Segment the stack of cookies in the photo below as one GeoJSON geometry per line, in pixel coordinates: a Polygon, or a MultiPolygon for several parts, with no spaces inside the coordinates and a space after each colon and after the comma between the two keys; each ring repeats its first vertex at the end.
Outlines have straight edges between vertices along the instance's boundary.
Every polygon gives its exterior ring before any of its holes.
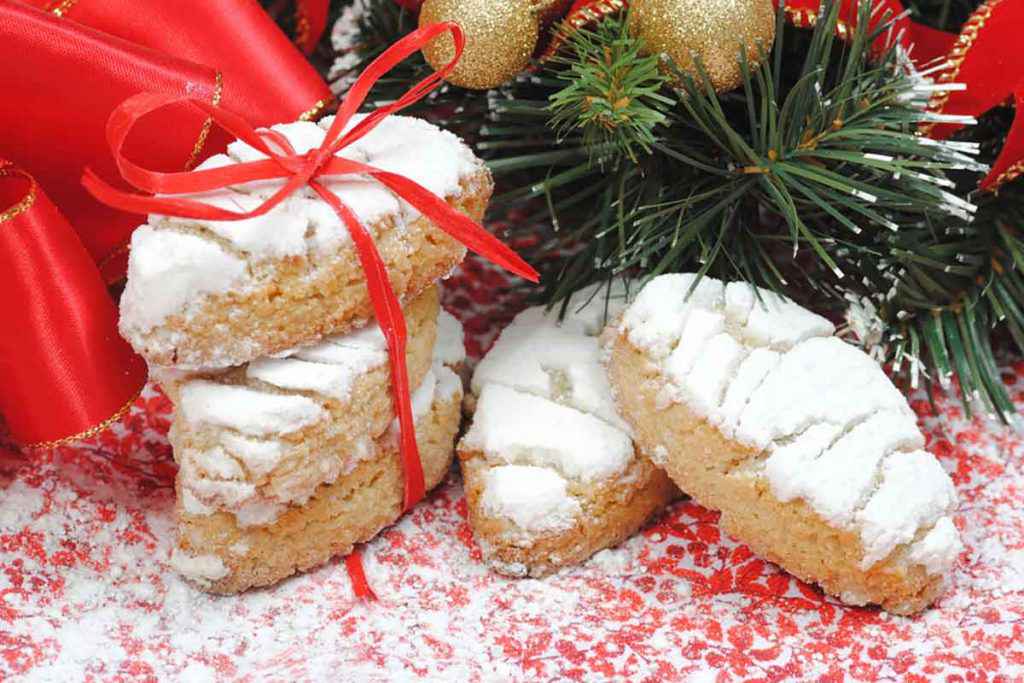
{"type": "MultiPolygon", "coordinates": [[[[308,193],[291,197],[261,217],[237,221],[209,221],[152,216],[133,234],[127,284],[121,303],[121,332],[145,359],[177,409],[170,436],[180,468],[177,479],[178,542],[171,563],[193,584],[214,593],[233,593],[273,583],[350,550],[396,520],[402,512],[404,483],[386,339],[376,322],[359,258],[346,228],[328,204],[308,193]]],[[[436,283],[462,261],[464,248],[402,200],[372,180],[344,178],[326,183],[372,234],[408,324],[407,362],[418,444],[427,488],[437,485],[449,469],[460,416],[463,347],[461,326],[440,308],[436,283]]],[[[340,155],[409,177],[477,221],[481,218],[493,186],[484,166],[459,139],[420,120],[393,115],[340,155]]],[[[250,210],[281,187],[283,181],[261,181],[198,196],[205,203],[237,211],[250,210]]],[[[274,126],[300,154],[321,145],[331,119],[274,126]]],[[[240,141],[199,166],[203,169],[259,159],[263,154],[240,141]]]]}

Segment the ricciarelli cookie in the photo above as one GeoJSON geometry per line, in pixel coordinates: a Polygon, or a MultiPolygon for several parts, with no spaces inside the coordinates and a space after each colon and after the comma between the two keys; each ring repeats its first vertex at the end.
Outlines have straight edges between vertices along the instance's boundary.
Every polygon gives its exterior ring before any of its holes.
{"type": "MultiPolygon", "coordinates": [[[[595,552],[622,542],[679,494],[665,474],[637,453],[626,425],[617,414],[601,362],[598,336],[606,320],[605,292],[593,288],[574,297],[562,322],[542,308],[527,309],[513,320],[475,370],[466,404],[474,419],[458,450],[473,531],[487,561],[498,572],[514,576],[543,576],[559,568],[580,563],[595,552]]],[[[610,299],[608,312],[617,313],[624,304],[624,292],[617,288],[610,299]]]]}
{"type": "MultiPolygon", "coordinates": [[[[209,221],[153,216],[133,233],[126,288],[121,300],[120,332],[151,365],[195,369],[237,365],[364,325],[374,315],[364,274],[349,232],[328,204],[306,188],[261,217],[238,221],[209,221]]],[[[419,119],[392,115],[339,155],[411,178],[474,219],[481,219],[492,190],[491,176],[481,161],[455,136],[419,119]]],[[[465,248],[380,184],[370,179],[344,177],[323,181],[355,214],[373,237],[396,295],[405,303],[452,270],[464,258],[465,248]]],[[[281,187],[282,181],[260,181],[195,197],[209,204],[234,211],[251,210],[281,187]]],[[[331,117],[318,123],[301,122],[272,126],[301,154],[321,144],[331,117]]],[[[229,144],[227,154],[206,159],[200,170],[260,159],[263,155],[243,142],[229,144]]]]}
{"type": "MultiPolygon", "coordinates": [[[[206,450],[176,449],[182,467],[177,481],[179,536],[171,564],[195,585],[210,592],[228,594],[276,582],[296,572],[310,569],[337,555],[347,554],[355,544],[367,541],[402,515],[403,481],[396,422],[385,409],[383,427],[375,420],[355,425],[345,413],[359,410],[362,401],[391,400],[386,378],[370,391],[351,390],[348,401],[333,408],[335,380],[315,379],[316,388],[291,382],[283,394],[279,384],[265,387],[274,395],[315,401],[325,413],[325,428],[336,440],[317,443],[288,441],[295,433],[262,431],[258,435],[245,428],[266,415],[239,408],[245,422],[220,430],[220,445],[206,450]]],[[[432,368],[426,369],[411,399],[426,488],[437,486],[449,470],[461,415],[462,385],[454,370],[464,359],[435,352],[432,368]]],[[[297,363],[294,376],[314,377],[309,362],[323,365],[321,377],[328,377],[334,368],[346,366],[340,359],[347,355],[358,360],[366,347],[331,340],[320,346],[316,362],[290,356],[284,363],[297,363]]],[[[436,349],[440,352],[461,342],[461,326],[445,312],[436,349]]],[[[182,390],[182,404],[189,399],[182,390]]]]}
{"type": "Polygon", "coordinates": [[[939,463],[926,450],[912,410],[878,365],[862,351],[834,337],[831,323],[790,301],[742,283],[726,284],[705,276],[694,288],[695,275],[665,275],[651,280],[604,338],[610,353],[609,374],[622,415],[633,428],[638,442],[686,493],[705,506],[721,511],[721,527],[763,556],[851,605],[877,604],[893,613],[910,614],[924,609],[937,598],[962,546],[951,516],[957,503],[953,484],[939,463]]]}

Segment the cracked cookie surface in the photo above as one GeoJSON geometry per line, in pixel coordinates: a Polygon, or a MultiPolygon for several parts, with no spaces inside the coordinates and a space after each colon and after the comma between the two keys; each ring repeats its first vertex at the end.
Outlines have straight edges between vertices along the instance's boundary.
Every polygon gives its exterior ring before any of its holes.
{"type": "MultiPolygon", "coordinates": [[[[277,469],[262,477],[252,469],[275,440],[246,435],[247,459],[227,467],[221,449],[193,452],[185,456],[177,481],[178,543],[172,561],[181,573],[199,587],[214,593],[234,593],[256,586],[268,585],[294,573],[313,567],[336,555],[348,553],[353,545],[368,540],[401,515],[404,478],[398,440],[398,426],[391,410],[391,392],[386,384],[358,389],[363,375],[352,383],[351,402],[333,406],[332,390],[319,394],[334,430],[345,435],[344,440],[310,443],[308,437],[298,444],[303,457],[288,470],[277,469]],[[353,424],[352,419],[360,414],[359,403],[384,401],[381,423],[353,424]],[[231,493],[248,484],[241,506],[231,493]],[[218,486],[230,484],[227,496],[218,486]]],[[[436,345],[431,334],[427,357],[433,345],[432,364],[425,370],[411,400],[426,488],[439,484],[451,466],[454,442],[461,418],[462,383],[455,371],[464,361],[461,325],[445,311],[438,313],[436,293],[423,306],[426,313],[433,312],[439,332],[436,345]]],[[[342,355],[349,358],[365,353],[367,332],[361,332],[325,342],[314,349],[343,340],[342,355]]],[[[308,397],[293,385],[288,396],[308,397]]],[[[313,382],[322,390],[324,373],[313,382]]],[[[265,421],[246,418],[248,424],[261,424],[265,421]]],[[[423,318],[410,310],[410,321],[423,318]]],[[[337,350],[323,350],[337,360],[337,350]]]]}
{"type": "Polygon", "coordinates": [[[679,493],[665,474],[636,452],[628,428],[616,412],[609,385],[600,361],[599,335],[607,313],[617,314],[624,304],[625,291],[617,287],[608,293],[597,289],[580,292],[570,301],[565,318],[559,323],[557,313],[535,308],[524,311],[506,328],[474,372],[466,405],[474,420],[458,447],[472,529],[488,563],[497,571],[514,576],[542,576],[562,567],[576,564],[630,536],[679,493]]]}
{"type": "Polygon", "coordinates": [[[851,604],[878,604],[895,613],[913,613],[929,605],[938,595],[961,546],[951,517],[957,501],[952,483],[934,457],[922,450],[924,441],[909,406],[878,365],[863,352],[834,337],[831,323],[787,300],[740,283],[728,283],[682,274],[654,278],[625,312],[619,325],[606,331],[610,377],[619,408],[643,447],[683,490],[705,506],[722,511],[721,526],[762,555],[851,604]]]}

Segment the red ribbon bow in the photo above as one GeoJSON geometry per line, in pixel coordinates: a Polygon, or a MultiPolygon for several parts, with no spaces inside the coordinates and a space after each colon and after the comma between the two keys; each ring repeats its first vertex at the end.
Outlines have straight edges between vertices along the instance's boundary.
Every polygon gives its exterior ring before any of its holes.
{"type": "Polygon", "coordinates": [[[375,315],[387,339],[395,401],[400,427],[402,460],[405,477],[404,506],[406,510],[424,496],[424,479],[416,442],[407,369],[405,363],[406,327],[400,304],[390,284],[385,267],[371,237],[351,210],[318,180],[324,176],[364,173],[386,186],[467,247],[517,275],[536,282],[539,275],[513,251],[471,219],[450,207],[445,201],[408,178],[334,155],[370,132],[381,120],[424,97],[455,67],[464,47],[464,35],[457,25],[449,22],[424,27],[405,36],[379,56],[356,81],[343,101],[321,147],[297,155],[285,137],[273,131],[256,131],[240,116],[201,100],[159,93],[145,93],[129,98],[113,111],[107,124],[107,138],[122,176],[133,186],[148,193],[173,195],[199,193],[260,180],[285,179],[283,187],[251,212],[233,212],[187,198],[143,195],[119,190],[99,178],[90,168],[84,172],[82,183],[102,203],[133,213],[151,213],[210,220],[238,220],[263,215],[306,184],[333,208],[350,232],[364,270],[375,315]],[[143,168],[127,159],[121,150],[136,121],[153,111],[185,101],[192,102],[232,135],[265,154],[268,159],[194,172],[161,173],[143,168]],[[451,33],[455,46],[455,56],[445,67],[421,80],[398,100],[367,115],[346,134],[345,127],[361,105],[376,81],[407,57],[444,32],[451,33]]]}

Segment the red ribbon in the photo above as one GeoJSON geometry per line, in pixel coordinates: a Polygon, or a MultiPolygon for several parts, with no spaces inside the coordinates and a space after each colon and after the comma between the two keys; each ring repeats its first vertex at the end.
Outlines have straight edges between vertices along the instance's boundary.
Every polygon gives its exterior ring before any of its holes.
{"type": "MultiPolygon", "coordinates": [[[[937,95],[931,99],[930,108],[937,113],[956,115],[978,116],[1012,99],[1016,108],[1013,122],[1006,140],[989,173],[980,183],[980,189],[991,190],[1020,176],[1024,169],[1024,71],[1017,42],[1024,24],[1024,3],[1019,0],[990,0],[977,8],[962,28],[947,54],[948,68],[936,76],[936,81],[966,83],[967,89],[937,95]]],[[[934,138],[945,139],[961,128],[964,124],[938,124],[926,132],[934,138]]]]}
{"type": "Polygon", "coordinates": [[[361,551],[354,548],[345,558],[346,568],[353,586],[353,591],[356,597],[367,600],[376,600],[377,596],[370,586],[367,580],[361,558],[361,551]]]}
{"type": "MultiPolygon", "coordinates": [[[[64,0],[30,0],[36,7],[9,0],[0,0],[0,60],[4,92],[0,100],[0,157],[12,160],[34,176],[69,220],[109,283],[123,277],[128,236],[144,219],[105,207],[85,192],[79,181],[84,166],[93,165],[108,177],[116,172],[102,135],[110,111],[128,97],[142,91],[161,91],[223,104],[232,110],[245,111],[256,126],[291,120],[332,97],[326,83],[255,0],[64,0]]],[[[184,170],[191,159],[221,151],[229,139],[209,124],[202,112],[185,103],[151,117],[129,143],[128,152],[163,170],[184,170]]]]}
{"type": "Polygon", "coordinates": [[[146,365],[116,333],[116,309],[93,262],[74,231],[29,173],[0,159],[0,283],[3,323],[0,330],[0,409],[13,438],[24,445],[42,446],[82,437],[101,428],[123,412],[136,397],[146,380],[146,365]],[[72,277],[78,286],[66,287],[67,277],[72,277]],[[60,338],[60,345],[42,342],[60,338]]]}
{"type": "Polygon", "coordinates": [[[405,476],[404,506],[406,510],[425,495],[422,470],[417,449],[405,358],[406,330],[403,314],[371,236],[342,201],[317,180],[322,177],[349,174],[368,175],[389,188],[438,226],[472,250],[516,274],[535,282],[539,275],[514,252],[471,219],[450,207],[445,201],[408,178],[334,155],[367,134],[386,117],[425,97],[454,67],[464,48],[464,35],[457,25],[451,22],[424,27],[407,35],[381,54],[363,73],[348,92],[322,145],[303,155],[296,154],[286,139],[273,131],[256,132],[241,116],[203,101],[159,93],[145,93],[129,98],[112,112],[107,127],[107,139],[122,177],[136,188],[153,194],[172,195],[199,193],[260,180],[285,179],[283,187],[254,210],[238,214],[183,197],[151,196],[122,191],[104,182],[89,168],[81,181],[91,194],[107,205],[135,213],[152,213],[210,220],[238,220],[264,214],[306,184],[334,209],[350,232],[364,270],[376,318],[387,338],[396,410],[399,419],[402,457],[405,476]],[[230,134],[267,155],[268,159],[201,171],[165,173],[146,169],[130,161],[123,152],[125,141],[138,120],[154,111],[186,101],[201,109],[230,134]],[[445,31],[452,34],[456,54],[445,67],[421,80],[398,100],[369,114],[345,134],[343,129],[362,104],[374,83],[400,62],[445,31]]]}

